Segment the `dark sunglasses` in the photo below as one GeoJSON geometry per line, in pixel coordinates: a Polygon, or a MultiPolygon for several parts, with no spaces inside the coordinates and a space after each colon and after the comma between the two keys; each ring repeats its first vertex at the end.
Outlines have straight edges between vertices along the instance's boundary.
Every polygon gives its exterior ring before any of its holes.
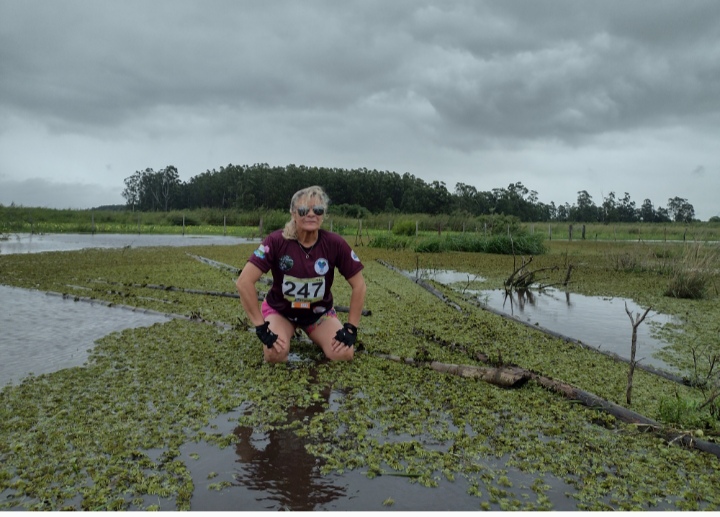
{"type": "MultiPolygon", "coordinates": [[[[297,214],[302,217],[306,216],[311,210],[306,206],[297,206],[296,209],[297,214]]],[[[320,216],[324,215],[325,211],[325,207],[321,206],[314,206],[312,209],[315,215],[320,216]]]]}

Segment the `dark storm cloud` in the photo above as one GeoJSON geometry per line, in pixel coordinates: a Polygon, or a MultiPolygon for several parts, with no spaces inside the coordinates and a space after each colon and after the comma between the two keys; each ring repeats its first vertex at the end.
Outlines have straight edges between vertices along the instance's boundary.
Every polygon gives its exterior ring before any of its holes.
{"type": "MultiPolygon", "coordinates": [[[[457,181],[488,190],[521,180],[545,201],[573,202],[578,190],[591,190],[599,203],[603,192],[625,192],[657,202],[675,196],[704,200],[704,214],[715,215],[718,206],[709,192],[718,186],[718,161],[713,137],[720,121],[720,5],[716,0],[593,1],[587,0],[303,0],[0,0],[0,176],[16,182],[33,178],[109,186],[122,192],[123,179],[139,169],[177,165],[183,178],[229,163],[273,163],[408,171],[428,181],[443,179],[451,191],[457,181]],[[704,171],[687,174],[701,163],[704,171]]],[[[7,192],[0,192],[0,202],[8,202],[7,192]]]]}
{"type": "Polygon", "coordinates": [[[370,99],[412,95],[433,107],[447,144],[471,148],[490,138],[573,140],[603,132],[659,124],[680,124],[687,118],[717,117],[719,105],[720,4],[709,2],[676,3],[543,1],[505,2],[144,2],[2,1],[2,101],[4,107],[53,117],[47,123],[111,125],[158,105],[187,106],[219,105],[234,109],[342,110],[370,99]]]}

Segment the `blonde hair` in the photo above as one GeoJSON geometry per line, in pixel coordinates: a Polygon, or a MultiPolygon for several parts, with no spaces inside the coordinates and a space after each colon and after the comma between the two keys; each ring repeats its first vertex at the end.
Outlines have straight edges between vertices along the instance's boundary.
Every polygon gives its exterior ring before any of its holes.
{"type": "MultiPolygon", "coordinates": [[[[330,200],[328,196],[320,186],[312,186],[300,190],[295,193],[291,199],[289,212],[292,214],[296,207],[299,200],[306,198],[307,200],[316,199],[321,204],[327,208],[329,204],[330,200]]],[[[290,221],[287,222],[283,230],[283,237],[286,239],[297,239],[297,230],[294,218],[291,217],[290,221]]]]}

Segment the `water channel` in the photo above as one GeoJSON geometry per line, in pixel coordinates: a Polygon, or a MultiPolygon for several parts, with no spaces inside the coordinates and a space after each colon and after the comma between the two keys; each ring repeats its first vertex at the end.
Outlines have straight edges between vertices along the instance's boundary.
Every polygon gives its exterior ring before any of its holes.
{"type": "MultiPolygon", "coordinates": [[[[470,277],[467,273],[449,270],[420,270],[406,272],[407,277],[429,279],[474,297],[481,305],[530,325],[543,328],[581,342],[589,347],[629,359],[632,331],[632,325],[626,311],[626,307],[633,316],[644,313],[645,309],[629,298],[588,296],[550,288],[539,291],[530,290],[508,293],[503,289],[466,289],[469,280],[482,283],[483,279],[470,277]]],[[[650,310],[637,331],[637,346],[636,359],[643,364],[673,373],[677,373],[676,369],[653,355],[669,344],[656,336],[658,330],[665,324],[677,322],[675,317],[650,310]]]]}

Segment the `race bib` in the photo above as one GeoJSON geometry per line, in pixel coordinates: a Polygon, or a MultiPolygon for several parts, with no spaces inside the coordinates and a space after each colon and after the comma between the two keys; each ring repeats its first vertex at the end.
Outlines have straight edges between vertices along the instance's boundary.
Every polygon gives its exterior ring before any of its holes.
{"type": "Polygon", "coordinates": [[[320,301],[324,298],[325,292],[325,277],[307,278],[301,279],[286,275],[283,280],[283,295],[291,304],[291,308],[302,309],[309,309],[312,302],[320,301]]]}

